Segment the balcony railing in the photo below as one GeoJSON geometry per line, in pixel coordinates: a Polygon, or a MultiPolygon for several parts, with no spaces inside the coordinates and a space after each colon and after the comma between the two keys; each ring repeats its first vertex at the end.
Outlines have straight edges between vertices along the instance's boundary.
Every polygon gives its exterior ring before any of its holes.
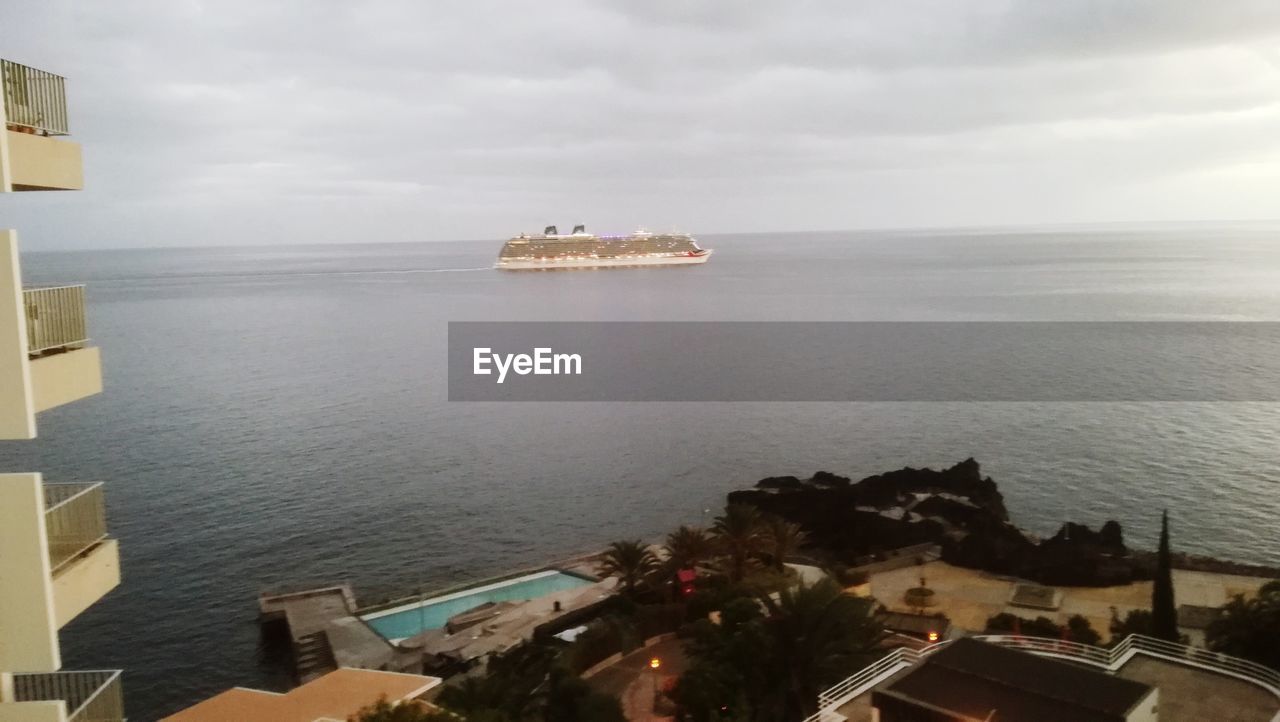
{"type": "Polygon", "coordinates": [[[90,483],[46,484],[44,488],[46,509],[45,514],[46,529],[51,568],[55,572],[82,553],[108,537],[103,483],[90,483]]]}
{"type": "Polygon", "coordinates": [[[125,722],[120,670],[60,672],[42,674],[17,674],[13,675],[14,697],[16,702],[66,701],[67,722],[125,722]]]}
{"type": "Polygon", "coordinates": [[[68,129],[65,79],[57,75],[6,60],[0,60],[0,76],[7,129],[43,135],[68,135],[68,129]]]}
{"type": "Polygon", "coordinates": [[[24,289],[23,293],[27,319],[28,353],[32,358],[47,353],[81,347],[87,342],[84,293],[86,288],[82,285],[24,289]]]}

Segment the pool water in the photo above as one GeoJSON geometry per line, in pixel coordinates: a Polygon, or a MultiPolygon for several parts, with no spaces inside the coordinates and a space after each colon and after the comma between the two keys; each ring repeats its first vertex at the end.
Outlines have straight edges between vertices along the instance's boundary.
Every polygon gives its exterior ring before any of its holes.
{"type": "Polygon", "coordinates": [[[591,585],[591,580],[552,569],[518,578],[486,585],[363,616],[364,620],[376,631],[389,640],[403,639],[427,630],[443,628],[449,618],[487,602],[523,601],[591,585]]]}

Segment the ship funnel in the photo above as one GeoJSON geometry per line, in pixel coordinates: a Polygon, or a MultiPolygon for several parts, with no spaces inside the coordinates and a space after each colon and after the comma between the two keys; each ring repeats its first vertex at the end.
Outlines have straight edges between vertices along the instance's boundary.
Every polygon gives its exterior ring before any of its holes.
{"type": "Polygon", "coordinates": [[[558,235],[557,227],[554,225],[549,225],[544,230],[544,235],[549,236],[558,235]]]}
{"type": "Polygon", "coordinates": [[[573,234],[585,234],[585,225],[575,225],[573,229],[573,234]]]}

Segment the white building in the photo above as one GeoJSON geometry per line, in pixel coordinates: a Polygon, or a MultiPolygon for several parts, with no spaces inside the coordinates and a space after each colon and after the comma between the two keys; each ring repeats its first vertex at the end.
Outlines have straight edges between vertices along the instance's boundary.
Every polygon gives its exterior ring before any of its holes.
{"type": "MultiPolygon", "coordinates": [[[[124,720],[119,671],[63,671],[58,631],[120,583],[119,551],[107,528],[102,484],[59,479],[46,484],[38,472],[0,473],[0,722],[112,722],[124,720]]],[[[102,384],[99,350],[89,343],[85,320],[84,287],[23,288],[16,230],[0,228],[0,440],[26,440],[36,438],[38,413],[101,392],[102,384]]],[[[61,138],[68,134],[64,78],[6,60],[0,60],[0,193],[80,189],[84,183],[80,145],[61,138]]],[[[22,202],[6,195],[1,204],[22,202]]]]}

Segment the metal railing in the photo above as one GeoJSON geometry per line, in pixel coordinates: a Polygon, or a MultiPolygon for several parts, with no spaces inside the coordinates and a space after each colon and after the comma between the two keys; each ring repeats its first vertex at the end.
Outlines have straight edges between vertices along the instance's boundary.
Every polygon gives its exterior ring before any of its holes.
{"type": "Polygon", "coordinates": [[[1179,644],[1140,635],[1131,635],[1111,650],[1111,659],[1108,666],[1109,671],[1115,671],[1136,654],[1141,654],[1178,663],[1237,678],[1265,688],[1280,700],[1280,672],[1255,662],[1215,652],[1208,649],[1179,644]]]}
{"type": "Polygon", "coordinates": [[[44,485],[46,532],[51,568],[55,573],[63,566],[85,551],[107,538],[108,534],[106,521],[104,488],[102,482],[89,483],[48,484],[44,485]]]}
{"type": "Polygon", "coordinates": [[[121,671],[117,670],[99,671],[55,672],[43,674],[13,674],[14,697],[16,702],[66,701],[67,722],[125,722],[121,683],[121,671]]]}
{"type": "MultiPolygon", "coordinates": [[[[1139,654],[1198,668],[1211,673],[1233,677],[1263,688],[1280,700],[1280,672],[1253,662],[1203,649],[1133,634],[1114,647],[1107,649],[1054,638],[1008,635],[976,635],[977,639],[1043,656],[1083,663],[1114,673],[1139,654]]],[[[917,650],[899,648],[845,680],[819,694],[819,710],[803,722],[845,722],[846,718],[836,710],[901,670],[916,664],[929,655],[947,646],[948,640],[917,650]]],[[[1274,720],[1280,720],[1278,712],[1274,720]]]]}
{"type": "MultiPolygon", "coordinates": [[[[835,712],[838,707],[866,692],[883,680],[903,669],[915,665],[926,652],[903,647],[894,650],[849,678],[819,694],[819,711],[805,720],[805,722],[843,722],[845,718],[835,712]]],[[[942,642],[934,648],[947,643],[942,642]]]]}
{"type": "Polygon", "coordinates": [[[0,86],[8,129],[47,135],[69,135],[64,77],[6,60],[0,60],[0,86]]]}
{"type": "Polygon", "coordinates": [[[28,352],[31,357],[54,351],[80,347],[88,342],[85,312],[85,285],[64,286],[24,289],[23,294],[27,322],[28,352]]]}

